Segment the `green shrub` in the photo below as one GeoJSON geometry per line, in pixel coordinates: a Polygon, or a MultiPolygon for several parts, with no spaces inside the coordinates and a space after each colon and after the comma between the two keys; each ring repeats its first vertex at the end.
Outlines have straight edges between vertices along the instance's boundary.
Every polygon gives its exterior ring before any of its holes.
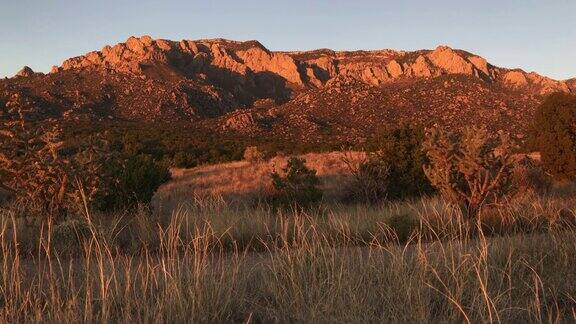
{"type": "Polygon", "coordinates": [[[180,152],[175,153],[172,160],[172,165],[177,168],[190,168],[196,166],[195,157],[191,154],[183,151],[178,151],[180,152]]]}
{"type": "Polygon", "coordinates": [[[576,180],[576,96],[563,93],[556,93],[547,97],[537,110],[535,116],[534,121],[530,128],[528,144],[530,148],[540,152],[543,164],[546,170],[558,177],[565,179],[576,180]]]}
{"type": "Polygon", "coordinates": [[[366,169],[366,177],[372,176],[376,177],[371,181],[364,182],[371,185],[379,183],[386,184],[386,188],[378,190],[374,188],[370,190],[377,193],[380,198],[387,198],[393,200],[411,198],[433,193],[434,189],[424,172],[423,167],[427,162],[427,156],[422,150],[422,145],[424,138],[424,133],[423,129],[407,126],[393,129],[386,129],[369,143],[369,149],[373,151],[367,161],[365,166],[360,166],[359,171],[366,169]],[[381,177],[382,173],[376,170],[383,170],[385,165],[387,169],[386,182],[381,177]]]}
{"type": "Polygon", "coordinates": [[[115,120],[103,122],[67,121],[63,123],[65,139],[75,145],[82,142],[91,135],[106,131],[109,134],[107,138],[116,151],[120,151],[130,155],[145,154],[151,155],[158,161],[168,155],[172,160],[178,153],[180,162],[172,164],[173,166],[192,167],[203,164],[214,164],[242,160],[246,147],[256,146],[265,158],[276,156],[279,152],[283,152],[287,155],[299,155],[311,152],[321,152],[334,151],[343,147],[348,147],[352,144],[331,138],[321,143],[315,142],[306,142],[279,138],[244,136],[237,133],[218,133],[206,126],[196,124],[191,127],[189,123],[167,124],[159,121],[148,123],[115,120]]]}
{"type": "Polygon", "coordinates": [[[156,161],[149,155],[138,154],[109,164],[104,177],[109,181],[107,184],[107,191],[100,196],[97,202],[98,207],[103,210],[110,210],[127,208],[131,208],[140,203],[146,204],[150,202],[154,194],[159,187],[170,179],[170,173],[167,167],[156,161]]]}
{"type": "Polygon", "coordinates": [[[271,198],[272,205],[306,207],[310,206],[320,201],[323,195],[321,190],[318,187],[320,183],[315,170],[309,169],[305,164],[305,160],[297,157],[293,157],[288,160],[286,167],[282,170],[282,174],[274,171],[271,175],[272,181],[275,191],[271,198]]]}

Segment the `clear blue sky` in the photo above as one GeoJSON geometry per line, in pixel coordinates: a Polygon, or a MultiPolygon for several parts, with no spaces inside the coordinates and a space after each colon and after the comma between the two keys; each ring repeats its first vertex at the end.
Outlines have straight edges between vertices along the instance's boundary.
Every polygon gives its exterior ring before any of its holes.
{"type": "Polygon", "coordinates": [[[440,44],[468,50],[483,56],[494,64],[505,67],[518,67],[559,79],[576,77],[576,0],[487,0],[483,1],[451,0],[386,1],[366,0],[300,0],[284,1],[262,0],[189,1],[181,0],[142,0],[138,1],[116,0],[0,0],[0,76],[11,76],[25,64],[38,71],[48,71],[52,65],[60,65],[64,59],[125,40],[128,36],[149,34],[153,37],[177,40],[220,37],[241,40],[257,39],[271,50],[286,50],[323,48],[344,49],[373,49],[388,48],[409,50],[435,47],[440,44]]]}

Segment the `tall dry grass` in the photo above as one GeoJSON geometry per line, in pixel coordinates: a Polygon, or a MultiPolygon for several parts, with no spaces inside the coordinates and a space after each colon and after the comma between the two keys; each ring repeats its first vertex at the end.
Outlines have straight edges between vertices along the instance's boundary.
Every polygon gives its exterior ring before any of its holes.
{"type": "Polygon", "coordinates": [[[170,218],[141,209],[134,214],[98,215],[86,211],[75,219],[57,225],[27,220],[19,209],[2,210],[0,220],[0,322],[365,322],[572,322],[576,320],[576,230],[574,223],[576,200],[573,196],[559,197],[535,197],[511,203],[490,211],[505,221],[497,231],[490,227],[490,213],[483,224],[467,224],[455,209],[435,198],[372,207],[360,206],[331,206],[312,211],[275,212],[262,208],[255,210],[231,205],[222,200],[196,200],[177,209],[170,218]]]}

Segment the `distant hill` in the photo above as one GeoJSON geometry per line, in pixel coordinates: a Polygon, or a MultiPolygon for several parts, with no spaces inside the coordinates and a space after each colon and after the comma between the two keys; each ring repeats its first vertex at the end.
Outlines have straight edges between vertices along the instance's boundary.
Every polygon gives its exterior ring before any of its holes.
{"type": "Polygon", "coordinates": [[[216,133],[233,133],[249,137],[269,136],[313,143],[334,140],[361,142],[385,125],[404,123],[437,124],[452,128],[475,124],[522,134],[536,107],[545,94],[557,91],[576,92],[576,79],[560,81],[520,70],[496,67],[477,55],[445,46],[412,52],[389,50],[365,51],[334,51],[327,49],[297,52],[272,52],[256,41],[238,42],[224,39],[171,41],[144,36],[130,38],[125,42],[67,60],[47,74],[37,73],[26,67],[13,78],[0,80],[0,118],[16,118],[20,111],[28,119],[39,120],[54,118],[67,121],[132,122],[152,123],[158,121],[208,127],[216,133]]]}

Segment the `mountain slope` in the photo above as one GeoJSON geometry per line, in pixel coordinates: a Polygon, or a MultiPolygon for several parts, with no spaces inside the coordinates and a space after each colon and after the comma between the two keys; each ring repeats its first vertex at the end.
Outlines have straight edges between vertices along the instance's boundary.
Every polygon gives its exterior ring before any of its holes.
{"type": "Polygon", "coordinates": [[[3,118],[15,118],[21,111],[29,119],[60,118],[66,120],[114,120],[182,122],[207,126],[217,131],[238,133],[249,136],[271,136],[311,141],[324,141],[336,138],[349,141],[362,141],[383,125],[402,123],[439,124],[454,128],[475,124],[522,133],[543,95],[555,91],[576,92],[575,80],[558,81],[533,73],[496,67],[477,55],[443,46],[434,49],[411,52],[389,50],[340,52],[325,50],[298,52],[272,52],[256,41],[241,42],[219,39],[175,42],[143,36],[130,38],[125,42],[67,60],[46,75],[26,69],[16,77],[0,81],[0,112],[3,118]]]}

